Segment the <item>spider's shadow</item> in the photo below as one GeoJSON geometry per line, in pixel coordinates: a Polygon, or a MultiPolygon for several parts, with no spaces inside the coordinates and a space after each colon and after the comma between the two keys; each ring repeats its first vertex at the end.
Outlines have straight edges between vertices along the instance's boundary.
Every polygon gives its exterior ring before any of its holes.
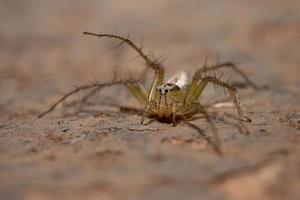
{"type": "MultiPolygon", "coordinates": [[[[143,110],[141,109],[136,108],[127,106],[121,106],[116,104],[108,103],[109,104],[104,104],[110,106],[117,107],[119,108],[119,112],[129,114],[131,114],[141,116],[143,115],[143,110]]],[[[242,130],[246,127],[242,127],[236,123],[232,122],[229,121],[224,118],[222,118],[217,121],[218,122],[235,127],[241,134],[247,134],[247,130],[242,130]]],[[[154,121],[158,121],[162,123],[171,124],[173,123],[171,119],[163,118],[159,118],[155,116],[146,116],[149,120],[144,123],[144,125],[148,125],[154,122],[154,121]]],[[[196,120],[202,119],[206,119],[203,115],[200,115],[196,116],[192,116],[188,118],[177,118],[178,123],[184,123],[186,124],[196,120]]],[[[239,122],[239,119],[235,116],[228,113],[225,113],[221,115],[239,122]]],[[[209,115],[212,119],[217,119],[219,115],[217,112],[210,112],[209,115]]],[[[109,110],[111,111],[93,111],[94,114],[95,113],[100,113],[104,112],[107,113],[112,112],[116,114],[118,113],[118,112],[109,110]]],[[[92,112],[92,111],[82,110],[77,112],[83,112],[81,111],[88,112],[92,112]]],[[[197,131],[200,132],[200,130],[198,127],[197,131]]],[[[202,132],[203,134],[203,129],[202,132]]]]}
{"type": "MultiPolygon", "coordinates": [[[[142,116],[143,112],[143,110],[135,108],[124,106],[119,106],[119,108],[120,112],[124,113],[133,114],[137,115],[142,116]]],[[[149,120],[143,125],[148,125],[154,122],[154,121],[158,121],[162,123],[172,124],[173,123],[171,119],[162,118],[158,118],[154,116],[148,116],[149,120]]],[[[244,134],[243,129],[244,128],[235,123],[231,122],[230,122],[224,118],[221,119],[223,120],[219,120],[217,121],[227,125],[230,125],[238,129],[238,131],[242,134],[244,134]]],[[[177,118],[178,122],[189,123],[192,121],[194,121],[200,119],[205,119],[205,117],[201,115],[199,116],[194,116],[187,118],[177,118]]],[[[223,115],[228,118],[238,121],[240,120],[235,116],[228,113],[224,113],[223,115]]],[[[211,112],[213,113],[209,113],[209,114],[212,119],[216,119],[219,116],[217,112],[211,112]]],[[[202,130],[201,130],[202,132],[204,131],[202,130]]]]}
{"type": "MultiPolygon", "coordinates": [[[[220,146],[218,145],[216,141],[212,140],[212,138],[205,134],[204,131],[204,130],[189,121],[193,121],[197,119],[204,118],[199,116],[198,117],[185,119],[178,119],[179,121],[193,129],[197,131],[201,137],[205,139],[209,145],[211,145],[216,153],[221,156],[222,155],[222,151],[220,146]]],[[[132,114],[136,114],[142,116],[143,112],[144,111],[139,109],[121,106],[120,108],[120,112],[123,112],[132,114]]],[[[150,116],[149,119],[144,125],[148,125],[154,122],[154,121],[158,121],[163,123],[172,124],[172,120],[163,118],[161,119],[158,118],[154,116],[150,116]]]]}

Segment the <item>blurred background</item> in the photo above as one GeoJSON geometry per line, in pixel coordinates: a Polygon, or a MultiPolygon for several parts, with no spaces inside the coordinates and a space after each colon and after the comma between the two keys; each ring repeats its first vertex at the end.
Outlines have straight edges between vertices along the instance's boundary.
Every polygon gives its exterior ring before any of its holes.
{"type": "MultiPolygon", "coordinates": [[[[300,116],[299,112],[300,78],[300,0],[186,0],[153,0],[149,1],[125,0],[0,0],[0,199],[187,199],[223,199],[226,192],[228,199],[297,199],[299,195],[299,144],[300,116]],[[126,37],[130,32],[130,39],[139,45],[143,41],[145,53],[157,58],[162,56],[168,77],[179,70],[186,70],[190,76],[203,64],[207,56],[209,65],[221,61],[233,61],[259,86],[269,86],[267,90],[254,92],[249,88],[239,88],[245,113],[253,119],[253,123],[247,125],[251,133],[248,137],[240,134],[234,125],[222,123],[223,117],[216,116],[216,124],[227,156],[217,157],[207,142],[194,130],[181,124],[174,128],[170,125],[154,122],[146,126],[139,126],[140,116],[116,112],[82,115],[62,116],[58,108],[54,115],[37,120],[36,116],[46,109],[60,97],[74,87],[95,81],[104,82],[113,79],[115,68],[120,79],[140,75],[144,68],[141,58],[132,60],[136,53],[125,45],[116,49],[117,41],[83,35],[83,31],[117,34],[126,37]]],[[[139,106],[135,101],[124,102],[121,97],[130,97],[123,87],[112,91],[106,89],[112,100],[125,105],[139,106]]],[[[209,135],[210,127],[204,120],[192,121],[209,135]]],[[[233,81],[241,81],[240,77],[228,70],[226,74],[233,75],[233,81]]]]}
{"type": "Polygon", "coordinates": [[[191,74],[204,63],[205,57],[208,57],[209,63],[215,63],[218,56],[221,61],[235,61],[253,79],[259,83],[285,88],[299,83],[300,43],[300,3],[296,0],[281,1],[277,0],[250,1],[242,0],[220,1],[203,0],[199,1],[193,0],[188,1],[170,0],[136,1],[132,0],[118,1],[92,0],[88,1],[78,0],[45,1],[31,0],[23,1],[13,0],[2,0],[0,6],[0,85],[2,114],[17,109],[21,112],[24,107],[34,112],[36,106],[32,101],[44,103],[54,101],[49,96],[62,92],[68,91],[72,86],[84,84],[94,80],[103,81],[110,80],[113,76],[114,67],[117,67],[118,75],[124,78],[130,73],[140,73],[143,69],[142,60],[129,60],[136,55],[130,48],[123,47],[115,49],[117,42],[90,37],[82,34],[83,30],[99,33],[114,33],[126,37],[130,32],[130,38],[139,45],[142,40],[145,47],[145,52],[158,57],[162,56],[169,75],[180,69],[186,70],[191,74]]]}

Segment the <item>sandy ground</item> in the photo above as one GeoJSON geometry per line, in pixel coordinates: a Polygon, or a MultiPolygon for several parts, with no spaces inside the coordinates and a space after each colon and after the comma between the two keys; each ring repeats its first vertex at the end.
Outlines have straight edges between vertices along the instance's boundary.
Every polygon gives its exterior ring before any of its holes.
{"type": "MultiPolygon", "coordinates": [[[[227,1],[142,1],[72,1],[1,0],[0,8],[0,199],[183,199],[300,199],[300,80],[300,2],[295,0],[283,1],[276,0],[252,1],[235,0],[227,1]],[[83,31],[115,33],[125,36],[130,32],[130,38],[138,44],[143,38],[146,52],[151,52],[157,57],[163,55],[168,76],[179,70],[185,70],[191,75],[203,64],[206,56],[214,63],[218,54],[221,61],[234,61],[259,85],[269,87],[265,90],[255,91],[248,87],[238,87],[244,111],[253,121],[247,125],[251,135],[240,134],[236,127],[236,122],[225,123],[228,118],[221,114],[225,112],[236,113],[232,108],[209,109],[219,131],[225,156],[219,157],[198,131],[181,123],[176,127],[155,121],[141,127],[139,114],[121,112],[118,108],[107,103],[142,109],[124,87],[116,87],[105,90],[96,95],[80,113],[74,114],[74,107],[61,107],[39,120],[36,116],[46,109],[60,97],[75,86],[86,84],[94,80],[104,82],[112,79],[115,67],[119,78],[139,75],[144,68],[140,59],[130,60],[136,53],[125,47],[114,50],[116,42],[84,36],[83,31]]],[[[222,92],[216,94],[213,88],[208,88],[201,102],[206,103],[214,101],[215,97],[222,98],[222,92]]],[[[209,125],[202,118],[191,122],[199,127],[204,134],[211,136],[209,125]]],[[[225,74],[233,75],[233,83],[241,83],[242,79],[228,69],[225,74]]],[[[85,93],[73,96],[70,100],[77,100],[85,93]]]]}

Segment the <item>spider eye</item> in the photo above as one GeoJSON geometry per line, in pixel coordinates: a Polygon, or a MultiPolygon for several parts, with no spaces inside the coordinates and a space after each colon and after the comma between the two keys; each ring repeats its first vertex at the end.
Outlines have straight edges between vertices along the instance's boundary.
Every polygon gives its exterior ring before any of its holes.
{"type": "Polygon", "coordinates": [[[168,93],[169,91],[169,89],[165,89],[165,92],[168,93]]]}
{"type": "Polygon", "coordinates": [[[161,94],[162,90],[160,87],[158,90],[161,94]]]}

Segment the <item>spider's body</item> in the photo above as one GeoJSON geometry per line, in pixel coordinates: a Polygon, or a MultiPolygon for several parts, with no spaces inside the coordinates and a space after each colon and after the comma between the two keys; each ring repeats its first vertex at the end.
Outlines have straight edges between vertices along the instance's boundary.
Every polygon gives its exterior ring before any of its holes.
{"type": "MultiPolygon", "coordinates": [[[[63,101],[69,96],[81,90],[94,88],[89,94],[85,96],[81,103],[83,103],[98,90],[106,86],[121,84],[125,84],[134,96],[144,108],[141,123],[143,124],[145,116],[154,117],[160,121],[168,121],[172,122],[174,126],[179,119],[187,119],[194,115],[199,113],[203,115],[209,123],[215,136],[217,146],[219,144],[216,130],[206,111],[199,101],[199,98],[209,82],[210,83],[222,87],[229,93],[238,112],[238,117],[241,127],[245,128],[243,121],[249,122],[251,120],[244,116],[240,106],[239,97],[236,89],[228,83],[221,80],[215,76],[207,76],[206,71],[216,71],[222,68],[231,68],[242,76],[249,85],[255,89],[259,89],[250,79],[231,62],[227,62],[208,67],[205,65],[201,68],[197,70],[190,83],[188,83],[186,73],[180,73],[165,81],[164,77],[165,73],[164,67],[159,62],[153,61],[146,55],[143,53],[142,48],[138,48],[131,40],[117,35],[107,34],[99,34],[84,32],[86,34],[103,38],[101,37],[113,38],[121,41],[120,45],[126,43],[134,49],[145,62],[147,67],[153,69],[155,76],[148,92],[140,82],[132,80],[120,81],[115,80],[109,83],[95,83],[90,85],[86,85],[75,89],[64,96],[59,100],[48,110],[40,115],[38,116],[41,117],[53,110],[59,103],[63,101]]],[[[216,149],[220,150],[218,146],[216,149]]]]}
{"type": "MultiPolygon", "coordinates": [[[[182,119],[186,119],[190,117],[197,112],[197,110],[200,104],[196,102],[186,102],[187,93],[189,86],[187,76],[185,72],[180,72],[171,77],[169,80],[165,81],[158,85],[156,90],[154,94],[154,99],[150,105],[146,113],[148,116],[156,118],[158,121],[167,122],[171,122],[175,125],[178,120],[182,119]]],[[[144,107],[146,102],[141,102],[144,107]]]]}
{"type": "Polygon", "coordinates": [[[184,94],[180,87],[175,84],[169,83],[168,83],[160,85],[157,89],[158,91],[158,98],[157,96],[156,101],[153,108],[150,109],[156,109],[157,115],[159,118],[164,117],[164,118],[168,118],[171,116],[172,112],[172,105],[176,105],[175,111],[176,110],[178,110],[178,107],[183,105],[184,98],[184,94]]]}
{"type": "MultiPolygon", "coordinates": [[[[154,102],[150,109],[154,116],[155,116],[163,121],[171,121],[172,117],[173,110],[178,111],[184,104],[184,98],[186,90],[185,90],[187,86],[187,78],[186,73],[182,72],[175,75],[167,81],[159,85],[158,85],[154,102]]],[[[176,118],[181,118],[180,114],[177,112],[174,113],[176,118]]]]}
{"type": "MultiPolygon", "coordinates": [[[[217,85],[222,86],[227,89],[233,98],[235,106],[237,107],[241,124],[243,119],[250,120],[243,116],[239,101],[238,93],[235,88],[213,76],[201,76],[203,72],[199,69],[194,76],[191,83],[187,85],[187,75],[183,72],[175,75],[167,81],[164,81],[164,69],[157,63],[157,71],[153,82],[149,92],[148,92],[141,83],[133,81],[125,81],[125,84],[132,93],[144,108],[143,115],[141,121],[143,125],[145,115],[157,118],[160,121],[172,122],[174,126],[179,119],[187,119],[195,114],[200,113],[208,117],[206,112],[199,102],[199,98],[208,83],[211,82],[217,85]]],[[[208,69],[204,68],[205,72],[208,69]]]]}

